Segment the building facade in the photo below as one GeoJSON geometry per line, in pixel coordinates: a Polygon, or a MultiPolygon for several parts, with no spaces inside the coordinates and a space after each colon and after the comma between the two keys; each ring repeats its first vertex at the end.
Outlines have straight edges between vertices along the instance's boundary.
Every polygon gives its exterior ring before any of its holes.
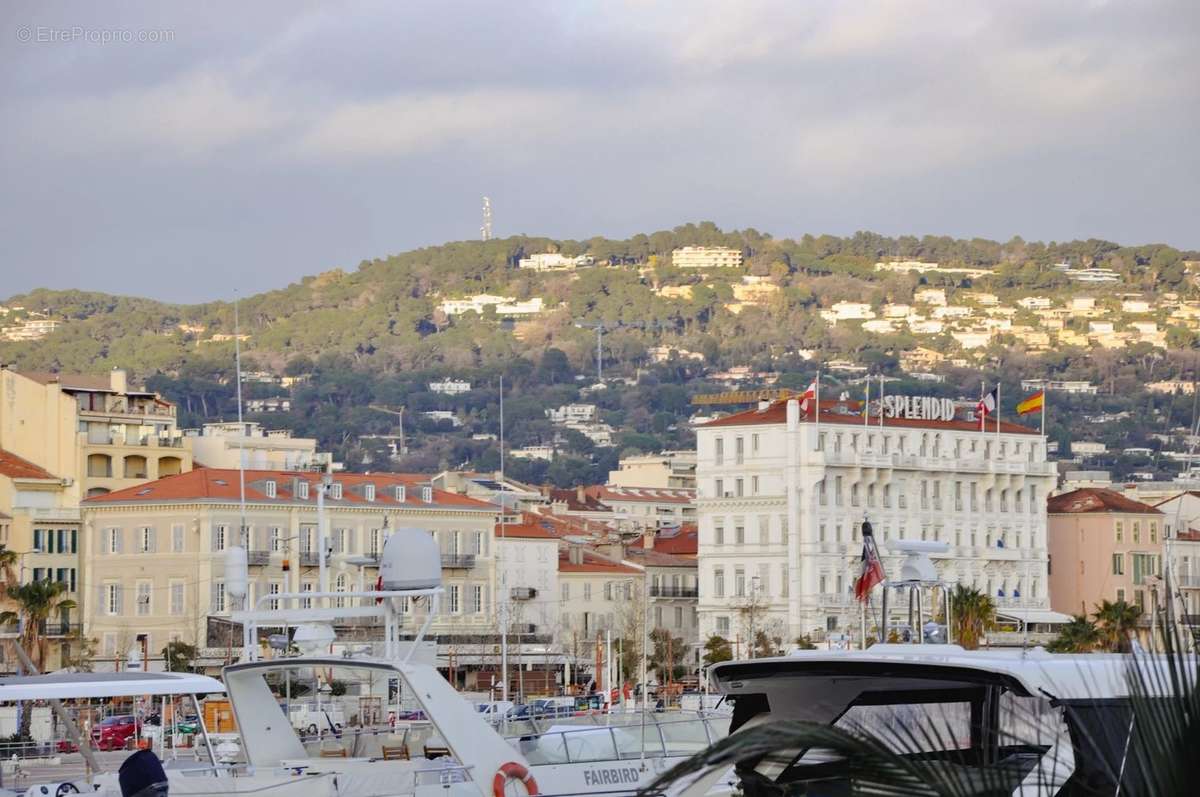
{"type": "MultiPolygon", "coordinates": [[[[317,591],[319,559],[317,495],[323,483],[319,472],[245,471],[245,534],[241,534],[240,484],[238,470],[205,468],[85,500],[81,553],[88,575],[85,632],[98,640],[100,657],[122,656],[137,643],[155,655],[171,640],[198,645],[207,664],[224,662],[229,650],[211,634],[237,608],[226,590],[226,552],[240,541],[249,552],[249,604],[275,593],[317,591]]],[[[420,477],[391,474],[337,474],[326,488],[330,588],[339,592],[374,584],[383,546],[392,529],[409,526],[429,530],[441,546],[445,594],[441,614],[433,629],[453,645],[453,635],[487,633],[494,628],[495,573],[493,531],[498,512],[493,505],[433,488],[420,477]]]]}
{"type": "Polygon", "coordinates": [[[718,268],[740,268],[743,263],[742,250],[724,247],[710,247],[686,246],[673,250],[672,255],[672,265],[677,268],[695,268],[699,269],[718,268]]]}
{"type": "Polygon", "coordinates": [[[1160,510],[1110,490],[1083,488],[1052,497],[1048,503],[1048,535],[1051,564],[1050,584],[1053,610],[1072,614],[1092,614],[1100,601],[1126,601],[1137,605],[1144,610],[1150,605],[1148,577],[1161,576],[1163,547],[1164,515],[1160,510]]]}
{"type": "Polygon", "coordinates": [[[827,632],[858,631],[860,611],[850,590],[860,568],[862,521],[870,520],[888,573],[896,573],[899,559],[887,551],[890,540],[936,540],[949,544],[949,552],[932,557],[945,580],[973,585],[993,596],[1000,607],[1048,608],[1045,501],[1055,482],[1054,464],[1046,461],[1045,439],[1033,430],[1012,424],[989,422],[987,432],[969,414],[943,399],[891,397],[881,406],[876,402],[865,420],[856,402],[823,401],[818,422],[815,405],[806,414],[795,399],[736,414],[698,426],[699,594],[700,635],[748,640],[752,627],[789,642],[802,635],[824,636],[827,632]]]}
{"type": "Polygon", "coordinates": [[[680,488],[694,489],[696,485],[695,479],[696,461],[694,451],[664,451],[658,454],[628,456],[620,459],[618,463],[618,469],[609,472],[608,484],[612,486],[627,487],[680,488]]]}
{"type": "Polygon", "coordinates": [[[331,454],[317,451],[316,439],[293,437],[290,429],[266,430],[258,422],[207,423],[199,430],[186,430],[185,434],[195,463],[212,468],[237,468],[243,458],[245,468],[264,470],[330,470],[333,463],[331,454]]]}

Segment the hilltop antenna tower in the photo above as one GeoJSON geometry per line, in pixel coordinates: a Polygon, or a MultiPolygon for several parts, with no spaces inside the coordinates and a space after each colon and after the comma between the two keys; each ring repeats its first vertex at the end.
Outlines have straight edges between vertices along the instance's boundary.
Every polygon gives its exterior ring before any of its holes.
{"type": "Polygon", "coordinates": [[[487,241],[491,240],[493,235],[492,226],[492,211],[489,197],[483,196],[482,217],[483,222],[480,231],[482,240],[487,241]]]}

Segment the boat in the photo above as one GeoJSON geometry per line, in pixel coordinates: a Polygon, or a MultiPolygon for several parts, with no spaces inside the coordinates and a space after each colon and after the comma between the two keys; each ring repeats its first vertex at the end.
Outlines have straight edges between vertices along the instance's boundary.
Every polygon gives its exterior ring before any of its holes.
{"type": "MultiPolygon", "coordinates": [[[[875,738],[894,754],[953,777],[961,784],[989,784],[989,793],[1036,794],[1114,793],[1122,779],[1137,778],[1135,757],[1130,752],[1133,733],[1130,666],[1138,666],[1148,676],[1140,680],[1163,694],[1170,692],[1172,661],[1163,656],[1110,654],[1051,654],[1041,648],[969,651],[953,644],[878,644],[861,651],[794,651],[788,656],[720,663],[711,668],[712,685],[734,705],[730,736],[796,719],[875,738]]],[[[783,793],[850,793],[854,763],[826,748],[815,745],[756,754],[677,783],[671,792],[682,797],[698,797],[719,784],[732,783],[747,797],[783,793]]],[[[1195,661],[1180,669],[1196,677],[1195,661]]]]}

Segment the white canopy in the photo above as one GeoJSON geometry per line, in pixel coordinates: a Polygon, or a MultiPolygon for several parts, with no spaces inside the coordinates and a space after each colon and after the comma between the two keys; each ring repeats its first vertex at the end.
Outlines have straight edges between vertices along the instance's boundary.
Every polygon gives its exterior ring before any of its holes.
{"type": "Polygon", "coordinates": [[[0,677],[0,703],[27,700],[98,698],[126,696],[224,693],[225,689],[221,682],[208,676],[184,673],[119,672],[115,673],[78,673],[63,672],[34,676],[0,677]]]}

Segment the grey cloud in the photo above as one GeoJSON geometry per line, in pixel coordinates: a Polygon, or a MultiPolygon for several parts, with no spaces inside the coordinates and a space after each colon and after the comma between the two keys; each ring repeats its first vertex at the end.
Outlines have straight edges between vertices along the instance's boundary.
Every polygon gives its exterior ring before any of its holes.
{"type": "Polygon", "coordinates": [[[9,292],[40,285],[105,289],[190,301],[278,286],[309,273],[416,246],[475,235],[480,195],[494,198],[498,231],[562,236],[623,235],[702,218],[789,235],[856,230],[1057,239],[1096,236],[1132,243],[1156,240],[1198,248],[1192,194],[1200,159],[1188,136],[1200,120],[1200,87],[1193,51],[1200,11],[1184,2],[1046,4],[1038,2],[630,3],[259,3],[215,9],[202,4],[10,5],[3,13],[0,52],[0,165],[7,176],[0,202],[0,265],[9,292]],[[15,30],[28,25],[171,29],[170,44],[17,44],[15,30]]]}

